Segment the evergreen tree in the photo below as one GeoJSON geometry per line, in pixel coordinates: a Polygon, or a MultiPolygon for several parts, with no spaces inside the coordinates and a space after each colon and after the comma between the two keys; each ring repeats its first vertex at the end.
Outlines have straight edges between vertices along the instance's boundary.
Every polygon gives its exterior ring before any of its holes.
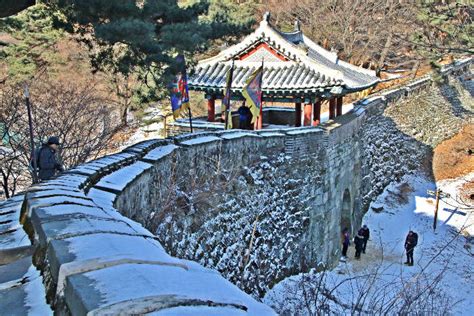
{"type": "Polygon", "coordinates": [[[60,55],[52,48],[64,34],[53,26],[53,18],[50,12],[46,6],[38,4],[16,15],[6,18],[0,19],[0,33],[7,34],[10,39],[0,51],[0,64],[6,67],[5,73],[0,72],[0,79],[4,80],[7,78],[12,81],[17,82],[28,80],[40,71],[62,62],[60,55]]]}
{"type": "Polygon", "coordinates": [[[462,0],[454,0],[452,1],[424,1],[419,3],[417,9],[417,15],[418,29],[413,35],[413,41],[417,46],[417,51],[430,60],[433,66],[439,67],[436,61],[447,54],[456,56],[474,53],[474,25],[473,23],[474,9],[462,0]]]}
{"type": "Polygon", "coordinates": [[[228,35],[236,35],[249,28],[252,22],[250,18],[240,19],[239,14],[250,11],[237,9],[241,6],[230,1],[218,1],[214,0],[185,2],[173,0],[127,0],[117,1],[95,0],[50,0],[48,3],[50,7],[63,13],[65,18],[56,20],[56,24],[81,35],[81,39],[89,46],[93,68],[97,70],[103,70],[129,78],[133,73],[141,84],[137,91],[141,100],[145,102],[161,98],[166,86],[179,67],[175,62],[175,56],[179,53],[184,53],[189,62],[194,53],[204,51],[212,40],[228,35]]]}

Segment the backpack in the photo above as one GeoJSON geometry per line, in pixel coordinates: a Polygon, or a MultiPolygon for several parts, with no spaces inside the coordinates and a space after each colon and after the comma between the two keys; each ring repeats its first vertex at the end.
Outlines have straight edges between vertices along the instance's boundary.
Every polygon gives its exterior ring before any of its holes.
{"type": "Polygon", "coordinates": [[[418,238],[418,234],[414,232],[413,233],[413,238],[414,244],[413,242],[413,247],[417,246],[418,238]]]}
{"type": "Polygon", "coordinates": [[[39,168],[39,161],[42,149],[44,148],[42,147],[35,149],[34,154],[31,158],[30,161],[30,166],[31,170],[33,170],[35,166],[38,172],[39,168]],[[36,163],[36,166],[33,164],[36,163]]]}

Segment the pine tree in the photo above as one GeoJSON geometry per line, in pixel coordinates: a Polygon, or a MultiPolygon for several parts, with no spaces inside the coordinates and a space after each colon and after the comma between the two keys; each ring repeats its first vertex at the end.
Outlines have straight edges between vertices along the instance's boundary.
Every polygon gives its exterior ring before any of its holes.
{"type": "Polygon", "coordinates": [[[474,11],[472,7],[468,5],[462,0],[456,0],[454,1],[427,1],[421,2],[417,5],[418,13],[417,18],[419,26],[418,31],[413,34],[413,40],[417,47],[417,51],[429,59],[435,68],[440,67],[437,63],[439,59],[447,54],[452,55],[474,54],[474,38],[472,35],[474,32],[474,25],[473,21],[474,11]]]}
{"type": "Polygon", "coordinates": [[[57,52],[52,48],[64,35],[62,31],[57,29],[53,26],[53,19],[50,12],[46,6],[39,4],[23,11],[16,15],[0,19],[0,32],[11,38],[9,42],[4,44],[2,49],[0,49],[0,62],[5,68],[5,72],[0,72],[0,79],[6,80],[6,78],[14,82],[20,82],[30,79],[39,72],[53,65],[63,62],[57,52]]]}
{"type": "Polygon", "coordinates": [[[137,1],[133,0],[110,1],[100,0],[52,0],[48,3],[52,9],[58,10],[64,14],[65,20],[57,19],[57,25],[81,35],[81,39],[90,47],[92,66],[97,70],[102,70],[128,77],[133,73],[141,84],[137,91],[142,101],[152,101],[162,97],[171,78],[178,70],[174,56],[183,52],[189,61],[194,53],[205,50],[212,40],[228,35],[237,34],[247,29],[252,22],[252,12],[239,9],[240,5],[228,0],[224,1],[209,0],[204,1],[148,0],[137,1]],[[250,14],[245,18],[239,18],[243,11],[250,14]]]}

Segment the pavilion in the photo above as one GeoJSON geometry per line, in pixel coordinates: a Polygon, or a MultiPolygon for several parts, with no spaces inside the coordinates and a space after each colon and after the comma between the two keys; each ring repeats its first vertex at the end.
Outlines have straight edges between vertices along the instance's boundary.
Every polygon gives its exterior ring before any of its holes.
{"type": "Polygon", "coordinates": [[[226,82],[226,76],[234,60],[235,65],[232,86],[232,100],[244,100],[241,92],[248,78],[261,64],[264,59],[264,74],[262,82],[262,91],[263,109],[266,102],[294,103],[294,115],[291,111],[291,121],[288,125],[301,126],[319,125],[321,118],[321,102],[329,100],[329,120],[342,115],[343,97],[347,94],[364,90],[376,85],[380,81],[373,71],[355,66],[339,59],[337,53],[328,51],[305,36],[301,30],[299,22],[295,22],[295,30],[291,32],[282,32],[270,24],[270,14],[267,12],[257,29],[239,43],[224,50],[215,56],[201,61],[197,64],[195,71],[189,79],[189,89],[204,92],[208,105],[207,122],[216,122],[215,100],[222,100],[226,82]]]}

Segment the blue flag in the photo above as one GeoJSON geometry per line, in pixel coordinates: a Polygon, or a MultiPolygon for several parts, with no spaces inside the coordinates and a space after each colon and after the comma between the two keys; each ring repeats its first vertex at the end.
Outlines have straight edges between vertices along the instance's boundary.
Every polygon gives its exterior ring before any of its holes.
{"type": "Polygon", "coordinates": [[[170,97],[171,104],[173,115],[175,119],[179,117],[182,112],[188,109],[189,105],[189,94],[187,78],[185,61],[183,55],[178,55],[177,60],[182,66],[181,71],[177,75],[171,86],[170,97]]]}

